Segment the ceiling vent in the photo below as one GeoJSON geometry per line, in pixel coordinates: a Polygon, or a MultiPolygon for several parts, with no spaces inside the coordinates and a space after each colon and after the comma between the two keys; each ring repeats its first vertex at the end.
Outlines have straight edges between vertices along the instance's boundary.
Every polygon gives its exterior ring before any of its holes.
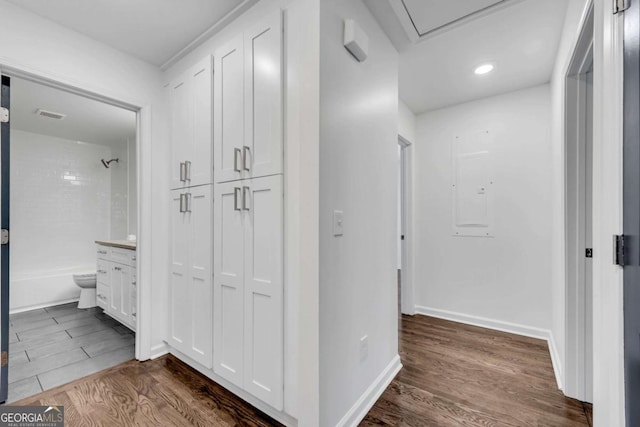
{"type": "Polygon", "coordinates": [[[49,118],[57,120],[61,120],[65,118],[66,116],[65,114],[49,111],[41,109],[36,109],[36,114],[40,116],[49,118]]]}

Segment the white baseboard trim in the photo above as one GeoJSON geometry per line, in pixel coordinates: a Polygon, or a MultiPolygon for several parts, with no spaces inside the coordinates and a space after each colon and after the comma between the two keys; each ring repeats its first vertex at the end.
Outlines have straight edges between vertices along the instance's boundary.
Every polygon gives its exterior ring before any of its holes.
{"type": "Polygon", "coordinates": [[[365,417],[369,411],[377,401],[395,377],[402,367],[399,354],[394,357],[394,358],[362,395],[358,400],[337,424],[337,427],[348,427],[357,426],[365,417]]]}
{"type": "Polygon", "coordinates": [[[166,343],[162,343],[152,347],[150,353],[150,359],[153,360],[165,355],[169,353],[169,347],[166,343]]]}
{"type": "Polygon", "coordinates": [[[10,310],[10,314],[15,314],[23,312],[30,311],[38,309],[51,307],[77,302],[79,301],[79,298],[72,298],[70,299],[66,299],[58,301],[51,302],[27,306],[20,307],[14,310],[10,310]]]}
{"type": "Polygon", "coordinates": [[[492,319],[460,313],[420,306],[416,306],[416,314],[438,318],[488,329],[500,331],[533,338],[543,340],[547,342],[554,372],[558,388],[562,391],[562,365],[552,333],[550,330],[523,325],[492,319]]]}
{"type": "Polygon", "coordinates": [[[564,392],[563,383],[564,374],[563,373],[563,366],[555,341],[552,331],[549,331],[548,344],[553,367],[558,389],[564,392]]]}

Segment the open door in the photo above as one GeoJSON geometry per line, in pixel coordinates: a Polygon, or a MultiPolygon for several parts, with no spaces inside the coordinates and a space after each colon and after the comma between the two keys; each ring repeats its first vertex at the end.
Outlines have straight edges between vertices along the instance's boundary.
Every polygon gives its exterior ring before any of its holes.
{"type": "Polygon", "coordinates": [[[9,360],[8,356],[9,334],[9,236],[9,203],[10,143],[9,107],[10,103],[10,77],[1,76],[0,115],[0,229],[0,276],[0,402],[6,402],[8,394],[8,366],[9,360]]]}
{"type": "Polygon", "coordinates": [[[640,72],[639,49],[639,0],[631,0],[629,9],[625,12],[624,37],[624,99],[623,204],[624,258],[624,353],[626,409],[626,426],[640,426],[640,386],[640,72]]]}

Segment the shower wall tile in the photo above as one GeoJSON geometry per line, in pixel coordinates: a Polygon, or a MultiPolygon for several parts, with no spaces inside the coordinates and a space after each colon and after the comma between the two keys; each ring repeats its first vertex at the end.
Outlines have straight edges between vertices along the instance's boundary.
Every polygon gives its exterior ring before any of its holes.
{"type": "Polygon", "coordinates": [[[12,129],[11,142],[11,249],[12,309],[70,299],[76,291],[70,276],[72,272],[85,269],[95,269],[95,250],[94,241],[100,239],[125,238],[127,229],[127,185],[127,167],[107,169],[101,164],[101,159],[112,159],[111,147],[61,139],[12,129]],[[112,209],[112,200],[125,208],[112,209]],[[112,183],[117,183],[116,194],[112,194],[112,183]],[[111,230],[117,230],[121,235],[114,235],[111,230]],[[39,301],[38,298],[46,298],[52,301],[39,301]]]}

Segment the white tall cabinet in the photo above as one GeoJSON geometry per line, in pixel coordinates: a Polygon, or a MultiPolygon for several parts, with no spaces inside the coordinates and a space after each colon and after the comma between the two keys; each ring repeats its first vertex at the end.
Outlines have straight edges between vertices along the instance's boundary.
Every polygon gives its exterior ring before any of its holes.
{"type": "Polygon", "coordinates": [[[212,224],[213,190],[212,186],[213,82],[212,58],[208,55],[169,84],[171,104],[171,172],[170,260],[169,324],[167,342],[176,350],[208,368],[212,368],[213,358],[212,343],[213,339],[212,238],[212,224]]]}
{"type": "Polygon", "coordinates": [[[284,336],[283,221],[283,128],[282,21],[280,13],[275,13],[215,51],[214,100],[214,172],[215,188],[214,231],[214,372],[280,411],[283,406],[284,336]]]}
{"type": "Polygon", "coordinates": [[[282,14],[278,11],[216,50],[212,59],[205,58],[170,84],[172,128],[171,185],[171,252],[170,315],[167,342],[188,363],[197,362],[199,369],[242,395],[248,393],[279,411],[283,410],[284,392],[284,238],[283,49],[282,14]]]}

